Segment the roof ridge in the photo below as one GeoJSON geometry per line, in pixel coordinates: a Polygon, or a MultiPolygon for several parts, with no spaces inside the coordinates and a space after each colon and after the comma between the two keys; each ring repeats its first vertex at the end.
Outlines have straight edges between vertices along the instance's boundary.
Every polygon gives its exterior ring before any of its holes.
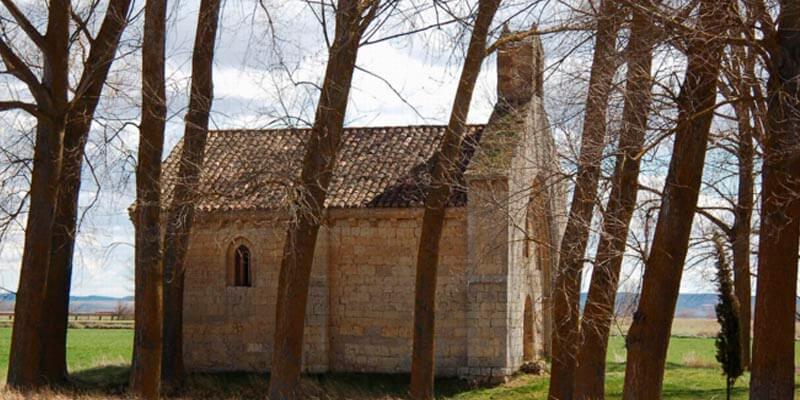
{"type": "MultiPolygon", "coordinates": [[[[294,127],[286,127],[282,128],[245,128],[239,129],[235,128],[223,129],[210,129],[208,133],[255,133],[276,132],[299,131],[305,132],[310,130],[310,127],[304,127],[300,128],[294,127]]],[[[343,129],[347,131],[364,130],[402,129],[417,128],[446,128],[448,124],[414,124],[410,125],[395,125],[373,126],[352,126],[346,127],[343,129]]],[[[487,123],[481,124],[465,124],[469,128],[478,128],[487,126],[487,123]]]]}

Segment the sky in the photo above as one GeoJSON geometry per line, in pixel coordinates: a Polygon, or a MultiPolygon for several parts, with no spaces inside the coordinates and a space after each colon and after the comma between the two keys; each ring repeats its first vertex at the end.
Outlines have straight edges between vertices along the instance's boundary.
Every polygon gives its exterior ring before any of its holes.
{"type": "MultiPolygon", "coordinates": [[[[259,3],[249,0],[227,0],[224,5],[215,58],[214,77],[215,95],[211,128],[264,128],[289,124],[304,125],[312,119],[317,92],[314,86],[321,81],[327,57],[322,29],[304,1],[265,1],[272,24],[259,3]]],[[[122,52],[129,53],[115,63],[110,85],[105,92],[87,151],[92,168],[85,167],[81,198],[82,216],[76,251],[72,295],[129,296],[133,294],[133,228],[126,209],[134,200],[135,192],[133,172],[138,131],[129,123],[137,120],[139,54],[133,50],[142,31],[139,17],[126,33],[122,52]]],[[[360,51],[347,116],[347,126],[378,126],[446,123],[455,91],[465,38],[453,38],[452,29],[435,29],[420,35],[365,46],[360,51]]],[[[579,83],[585,79],[590,53],[578,51],[565,58],[559,57],[571,40],[581,41],[581,34],[571,38],[543,36],[547,65],[545,99],[561,152],[572,152],[576,120],[574,110],[585,98],[584,86],[579,83]]],[[[167,49],[167,65],[169,108],[165,156],[181,137],[190,75],[190,60],[198,0],[182,0],[171,7],[167,49]]],[[[486,123],[494,103],[496,79],[495,58],[490,56],[484,63],[475,92],[469,117],[470,123],[486,123]]],[[[19,227],[0,242],[0,286],[12,290],[16,289],[22,245],[22,232],[19,227]]],[[[513,29],[525,29],[535,20],[541,28],[557,24],[561,16],[553,10],[547,14],[518,7],[503,11],[497,20],[502,20],[520,10],[527,11],[509,22],[513,29]]],[[[682,292],[707,292],[713,290],[702,270],[690,271],[685,276],[682,292]]],[[[630,287],[635,288],[639,271],[631,264],[625,268],[630,287]]],[[[663,181],[663,169],[656,168],[648,178],[656,187],[663,181]]],[[[400,27],[390,26],[376,33],[373,39],[397,31],[400,27]]],[[[5,116],[0,122],[10,123],[5,116]]]]}

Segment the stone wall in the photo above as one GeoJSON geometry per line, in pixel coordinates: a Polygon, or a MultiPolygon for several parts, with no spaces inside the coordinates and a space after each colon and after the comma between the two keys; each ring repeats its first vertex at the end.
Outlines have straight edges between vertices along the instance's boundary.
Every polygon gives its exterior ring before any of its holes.
{"type": "Polygon", "coordinates": [[[508,264],[508,233],[507,182],[503,179],[468,179],[469,199],[467,208],[468,212],[468,297],[468,346],[467,363],[458,374],[474,378],[489,378],[493,380],[502,378],[514,372],[509,367],[508,336],[509,319],[508,264]]]}
{"type": "Polygon", "coordinates": [[[469,192],[468,211],[470,269],[468,275],[470,299],[469,324],[469,360],[466,375],[504,377],[514,372],[526,361],[534,361],[545,354],[548,346],[547,323],[551,311],[548,302],[552,264],[544,255],[555,252],[558,240],[550,231],[548,222],[556,212],[552,207],[553,192],[552,187],[554,150],[540,98],[535,97],[522,105],[501,104],[497,106],[481,138],[481,144],[465,174],[469,192]]]}
{"type": "MultiPolygon", "coordinates": [[[[413,306],[416,254],[422,209],[364,209],[360,210],[331,210],[326,224],[320,231],[312,274],[304,341],[304,369],[309,372],[409,372],[411,359],[413,306]]],[[[199,216],[192,233],[187,263],[184,349],[187,368],[196,371],[244,370],[249,371],[268,371],[272,353],[277,284],[285,227],[272,213],[230,212],[199,216]],[[230,261],[227,256],[230,246],[245,243],[252,251],[253,287],[229,287],[226,283],[226,270],[230,261]]],[[[466,220],[464,209],[448,210],[442,242],[442,253],[437,290],[436,352],[437,372],[441,375],[456,375],[459,367],[465,365],[467,354],[466,311],[467,307],[466,278],[467,259],[466,220]]]]}
{"type": "Polygon", "coordinates": [[[546,322],[551,311],[549,307],[550,276],[553,268],[552,258],[542,256],[556,253],[559,239],[550,232],[548,221],[552,220],[554,212],[551,205],[554,197],[551,160],[555,157],[552,140],[540,97],[533,97],[526,107],[526,112],[517,111],[526,117],[519,121],[522,128],[518,129],[523,138],[515,149],[508,175],[508,201],[510,227],[509,266],[509,296],[511,300],[509,306],[510,321],[509,338],[510,353],[509,366],[514,370],[527,361],[532,361],[545,355],[549,346],[546,322]],[[525,338],[525,313],[532,315],[532,342],[533,355],[525,359],[524,354],[525,338]]]}
{"type": "MultiPolygon", "coordinates": [[[[262,371],[267,369],[272,355],[277,284],[283,245],[284,228],[272,215],[264,213],[232,213],[225,215],[205,215],[199,217],[193,228],[187,259],[184,328],[184,352],[186,365],[190,370],[205,371],[262,371]],[[230,261],[227,255],[232,246],[243,242],[250,248],[252,256],[252,287],[235,287],[227,285],[226,276],[230,261]]],[[[324,371],[327,367],[328,292],[326,263],[328,254],[326,233],[321,230],[313,268],[306,322],[306,331],[304,359],[307,371],[324,371]]]]}
{"type": "MultiPolygon", "coordinates": [[[[393,373],[410,371],[411,362],[416,255],[421,222],[421,210],[376,211],[332,212],[331,246],[331,369],[335,371],[379,372],[393,373]]],[[[463,210],[450,210],[443,234],[437,285],[436,355],[437,372],[441,375],[455,375],[458,367],[464,364],[466,348],[465,306],[466,228],[463,210]]]]}

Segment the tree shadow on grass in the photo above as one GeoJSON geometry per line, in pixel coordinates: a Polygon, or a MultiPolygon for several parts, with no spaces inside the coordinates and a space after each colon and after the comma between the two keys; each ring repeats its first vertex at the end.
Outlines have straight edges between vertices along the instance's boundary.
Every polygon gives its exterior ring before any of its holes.
{"type": "MultiPolygon", "coordinates": [[[[664,381],[663,383],[661,399],[670,400],[716,399],[721,400],[726,398],[726,390],[724,386],[724,382],[718,382],[710,381],[701,377],[695,377],[687,376],[686,379],[680,380],[673,379],[664,381]]],[[[616,384],[606,386],[606,398],[611,399],[621,399],[622,397],[624,376],[620,376],[619,380],[614,382],[616,384]]],[[[732,399],[748,399],[748,388],[745,381],[739,381],[732,391],[732,399]]],[[[686,370],[697,370],[683,366],[681,369],[686,370]]]]}
{"type": "MultiPolygon", "coordinates": [[[[315,399],[364,399],[407,398],[407,391],[410,380],[408,374],[359,374],[324,374],[304,376],[301,383],[301,390],[304,398],[315,399]]],[[[194,373],[187,377],[186,384],[182,390],[165,394],[167,398],[198,399],[264,398],[268,390],[270,376],[266,373],[240,372],[218,372],[216,373],[194,373]]],[[[127,389],[130,365],[112,365],[98,367],[77,371],[71,375],[71,386],[65,389],[80,394],[100,397],[124,395],[127,389]]],[[[436,397],[448,397],[469,389],[466,382],[455,379],[438,379],[436,383],[436,397]]]]}
{"type": "MultiPolygon", "coordinates": [[[[324,400],[347,399],[407,399],[410,375],[404,374],[330,373],[304,376],[301,383],[303,398],[324,400]]],[[[194,399],[235,399],[264,398],[268,392],[269,378],[268,373],[238,372],[220,372],[216,373],[197,373],[188,375],[185,387],[179,391],[164,394],[166,398],[194,399]]],[[[108,365],[77,371],[72,374],[70,387],[64,388],[67,392],[101,398],[121,397],[127,393],[130,365],[108,365]]],[[[435,382],[436,398],[448,398],[476,388],[465,381],[455,378],[439,378],[435,382]]]]}
{"type": "MultiPolygon", "coordinates": [[[[665,388],[662,392],[662,398],[672,400],[705,399],[726,399],[726,392],[725,388],[714,389],[702,388],[665,388]]],[[[735,387],[732,391],[732,398],[747,398],[748,389],[744,387],[735,387]]]]}
{"type": "MultiPolygon", "coordinates": [[[[707,399],[726,399],[726,390],[723,388],[716,389],[704,388],[666,388],[662,390],[662,398],[672,400],[684,400],[707,399]]],[[[748,390],[746,387],[735,387],[732,391],[732,399],[747,399],[748,390]]],[[[612,399],[622,398],[622,393],[618,391],[606,391],[606,397],[612,399]]]]}
{"type": "Polygon", "coordinates": [[[624,372],[625,370],[625,363],[610,362],[607,362],[606,367],[606,373],[617,372],[624,372]]]}
{"type": "Polygon", "coordinates": [[[126,392],[130,370],[130,365],[105,365],[76,371],[70,374],[70,389],[82,394],[93,395],[101,397],[105,396],[120,395],[126,392]]]}
{"type": "MultiPolygon", "coordinates": [[[[332,373],[306,375],[302,378],[300,390],[303,398],[331,400],[338,399],[408,399],[409,374],[398,374],[332,373]]],[[[236,372],[224,372],[220,373],[200,373],[189,375],[184,390],[170,395],[188,399],[200,399],[263,398],[268,391],[269,377],[268,373],[236,372]]],[[[467,382],[454,378],[436,380],[436,397],[449,397],[470,389],[467,382]]]]}
{"type": "MultiPolygon", "coordinates": [[[[351,374],[341,373],[339,374],[326,374],[308,377],[314,379],[323,390],[334,398],[384,398],[381,396],[389,396],[393,398],[408,398],[408,391],[410,383],[410,374],[375,374],[355,373],[351,374]]],[[[435,394],[436,398],[445,397],[450,397],[462,392],[476,388],[466,381],[458,378],[437,378],[435,384],[435,394]]]]}
{"type": "MultiPolygon", "coordinates": [[[[170,391],[166,388],[161,388],[166,392],[162,395],[166,398],[193,399],[236,399],[265,398],[268,387],[268,381],[266,374],[231,372],[222,372],[203,374],[190,374],[187,378],[184,388],[178,391],[170,391]]],[[[91,368],[77,371],[71,374],[71,385],[64,389],[78,395],[84,395],[94,398],[122,398],[127,394],[130,371],[130,365],[112,365],[91,368]]]]}
{"type": "MultiPolygon", "coordinates": [[[[606,373],[610,373],[619,372],[624,373],[625,371],[626,363],[622,362],[623,363],[615,362],[608,362],[606,365],[606,373]]],[[[665,370],[670,370],[687,369],[687,366],[680,363],[667,362],[665,366],[665,370]]]]}

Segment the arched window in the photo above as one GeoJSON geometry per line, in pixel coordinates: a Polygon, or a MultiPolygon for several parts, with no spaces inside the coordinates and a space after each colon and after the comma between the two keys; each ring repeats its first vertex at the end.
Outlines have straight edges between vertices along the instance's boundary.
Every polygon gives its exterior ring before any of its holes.
{"type": "Polygon", "coordinates": [[[237,238],[232,241],[228,247],[225,257],[225,283],[227,286],[240,287],[249,287],[253,286],[253,268],[254,263],[253,258],[252,246],[248,240],[244,238],[237,238]]]}
{"type": "Polygon", "coordinates": [[[243,244],[239,244],[234,250],[233,253],[231,269],[232,274],[230,282],[231,286],[248,287],[252,286],[252,259],[251,252],[247,246],[243,244]]]}

